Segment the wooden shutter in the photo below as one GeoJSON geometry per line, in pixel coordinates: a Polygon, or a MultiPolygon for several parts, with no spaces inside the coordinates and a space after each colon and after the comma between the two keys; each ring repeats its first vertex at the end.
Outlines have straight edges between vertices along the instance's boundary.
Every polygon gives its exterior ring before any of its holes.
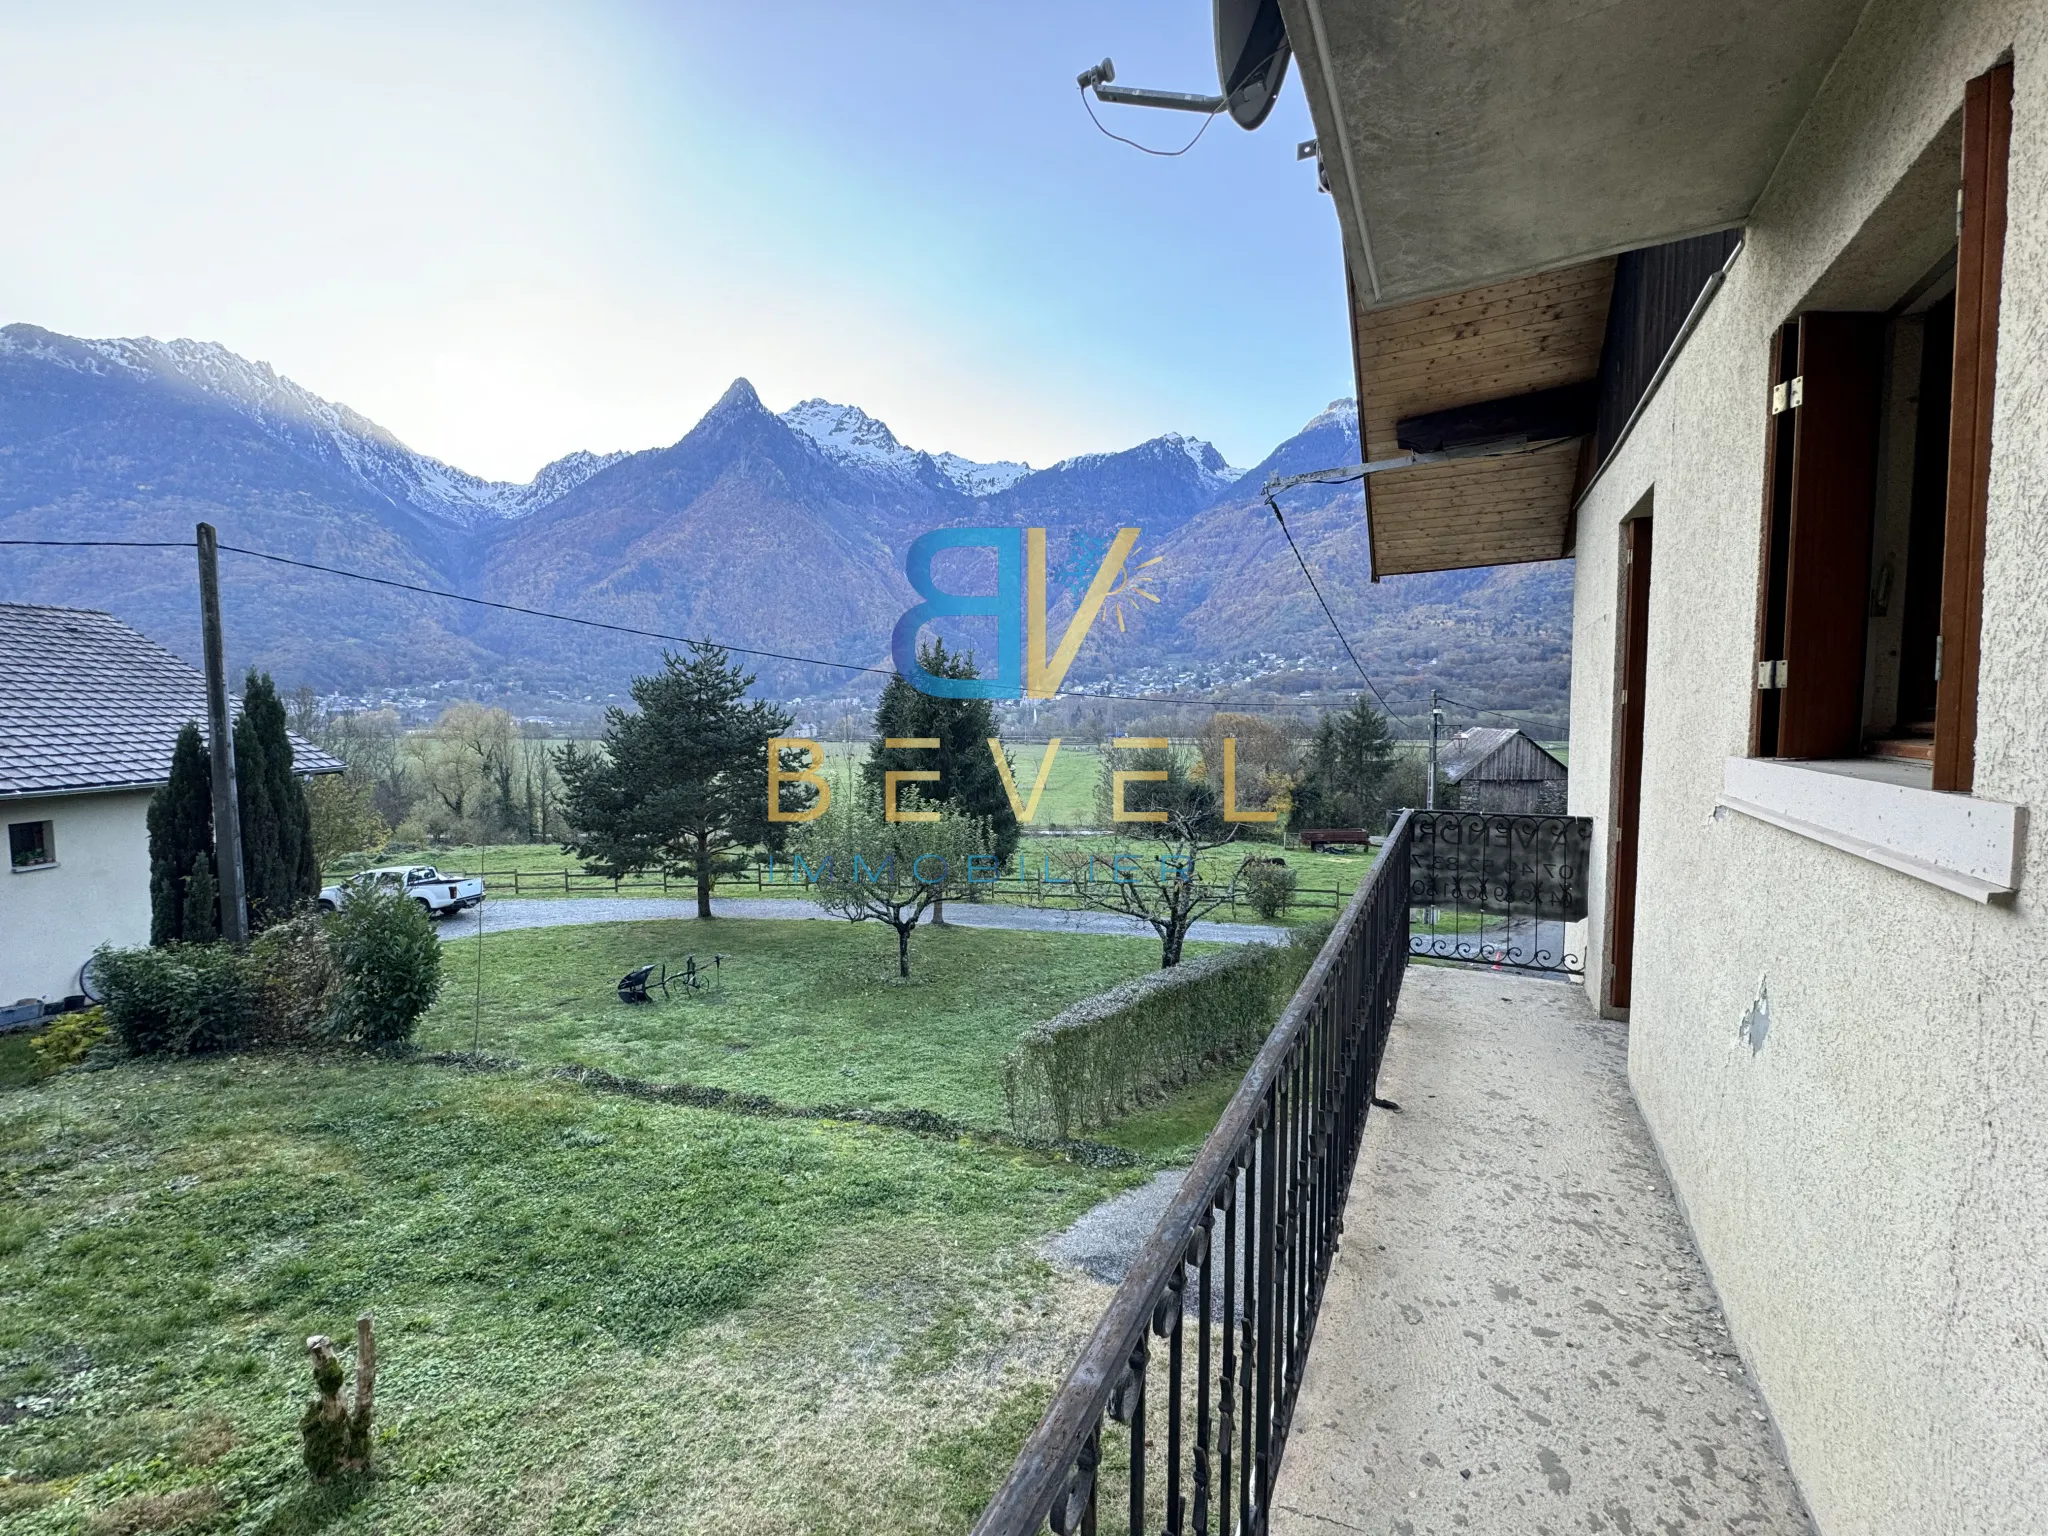
{"type": "Polygon", "coordinates": [[[2007,165],[2011,126],[2012,66],[2006,63],[1969,82],[1965,92],[1961,230],[1958,254],[1954,358],[1933,772],[1933,788],[1967,792],[1973,784],[1984,558],[2003,247],[2007,213],[2007,165]]]}
{"type": "Polygon", "coordinates": [[[1620,743],[1615,799],[1610,819],[1612,846],[1607,967],[1609,1009],[1626,1011],[1631,1005],[1640,841],[1639,836],[1644,738],[1653,528],[1650,517],[1639,517],[1624,523],[1620,743]]]}
{"type": "Polygon", "coordinates": [[[1795,419],[1782,652],[1787,672],[1779,704],[1776,756],[1792,758],[1840,758],[1860,755],[1867,602],[1881,396],[1884,316],[1875,314],[1812,312],[1799,317],[1795,419]]]}

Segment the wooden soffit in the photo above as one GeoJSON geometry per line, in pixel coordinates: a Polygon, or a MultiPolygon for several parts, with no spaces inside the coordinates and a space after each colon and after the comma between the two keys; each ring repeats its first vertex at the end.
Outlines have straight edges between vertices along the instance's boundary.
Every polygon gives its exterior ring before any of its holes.
{"type": "MultiPolygon", "coordinates": [[[[1613,258],[1603,259],[1389,308],[1366,308],[1353,299],[1353,326],[1364,457],[1369,460],[1398,455],[1396,423],[1409,417],[1593,380],[1598,372],[1614,270],[1613,258]]],[[[1568,518],[1581,458],[1580,439],[1534,452],[1379,473],[1368,480],[1367,503],[1374,577],[1561,558],[1566,551],[1568,518]]]]}

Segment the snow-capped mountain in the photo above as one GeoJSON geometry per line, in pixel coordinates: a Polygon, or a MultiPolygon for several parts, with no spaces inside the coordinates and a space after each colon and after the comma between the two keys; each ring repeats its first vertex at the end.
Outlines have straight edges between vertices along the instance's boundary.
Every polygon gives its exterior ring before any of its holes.
{"type": "Polygon", "coordinates": [[[988,497],[1010,488],[1034,472],[1028,463],[1017,461],[999,461],[979,463],[949,452],[932,455],[938,466],[964,493],[976,498],[988,497]]]}
{"type": "Polygon", "coordinates": [[[948,452],[933,454],[903,445],[886,425],[858,408],[815,398],[803,401],[780,414],[781,421],[809,439],[830,458],[848,468],[909,484],[929,485],[934,471],[970,497],[980,498],[1002,491],[1033,472],[1028,464],[1009,461],[982,464],[948,452]]]}
{"type": "MultiPolygon", "coordinates": [[[[1196,471],[1198,481],[1205,489],[1219,493],[1242,477],[1244,471],[1229,465],[1214,446],[1203,440],[1169,432],[1139,447],[1183,454],[1196,471]]],[[[1116,453],[1098,453],[1078,456],[1058,463],[1052,468],[1066,470],[1085,470],[1098,467],[1122,456],[1116,453]]]]}
{"type": "Polygon", "coordinates": [[[338,468],[372,492],[437,519],[468,529],[487,519],[523,517],[626,455],[577,451],[548,465],[528,484],[488,481],[409,448],[385,429],[344,404],[328,401],[276,372],[268,363],[246,359],[217,343],[149,338],[80,339],[19,324],[0,328],[0,355],[14,354],[84,373],[152,379],[201,393],[233,409],[304,456],[338,468]]]}
{"type": "MultiPolygon", "coordinates": [[[[889,633],[911,600],[902,553],[921,531],[951,525],[1041,526],[1063,541],[1136,525],[1158,598],[1120,627],[1097,626],[1076,664],[1076,683],[1124,669],[1141,645],[1148,666],[1202,668],[1271,654],[1346,665],[1257,491],[1267,477],[1353,462],[1359,453],[1355,409],[1337,401],[1247,472],[1232,468],[1208,442],[1171,432],[1119,452],[1082,455],[1041,470],[915,450],[861,410],[812,399],[778,415],[741,379],[676,443],[629,454],[568,454],[523,486],[484,480],[412,450],[374,422],[218,345],[141,339],[85,341],[18,324],[0,330],[0,534],[15,540],[129,540],[123,548],[0,549],[0,599],[108,608],[186,655],[198,655],[190,554],[176,549],[205,520],[227,544],[375,576],[385,587],[231,555],[221,585],[232,661],[323,688],[451,687],[601,696],[657,661],[666,637],[709,635],[755,651],[764,687],[803,693],[848,685],[843,668],[796,661],[811,656],[861,668],[887,664],[889,633]],[[458,605],[402,586],[445,590],[600,620],[610,631],[458,605]]],[[[1359,486],[1301,487],[1288,498],[1288,522],[1377,678],[1415,692],[1440,683],[1487,703],[1563,700],[1568,678],[1569,567],[1553,565],[1371,581],[1359,486]]]]}

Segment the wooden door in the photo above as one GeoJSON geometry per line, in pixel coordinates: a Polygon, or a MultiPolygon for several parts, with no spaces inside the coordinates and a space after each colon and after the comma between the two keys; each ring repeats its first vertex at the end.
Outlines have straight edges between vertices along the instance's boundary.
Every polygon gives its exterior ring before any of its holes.
{"type": "Polygon", "coordinates": [[[1619,713],[1619,745],[1611,829],[1612,848],[1608,908],[1607,1007],[1618,1012],[1630,1008],[1639,850],[1638,831],[1641,804],[1652,539],[1652,519],[1642,516],[1623,524],[1623,586],[1619,713]]]}

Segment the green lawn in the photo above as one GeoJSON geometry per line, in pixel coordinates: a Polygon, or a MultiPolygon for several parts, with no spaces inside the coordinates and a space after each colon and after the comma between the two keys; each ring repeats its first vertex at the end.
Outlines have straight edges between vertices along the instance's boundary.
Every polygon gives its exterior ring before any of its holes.
{"type": "MultiPolygon", "coordinates": [[[[418,1042],[427,1051],[481,1049],[501,1062],[488,1069],[335,1053],[127,1063],[38,1080],[26,1035],[0,1038],[0,1493],[0,1525],[11,1532],[713,1532],[964,1531],[1097,1317],[1107,1291],[1038,1258],[1042,1238],[1148,1171],[1095,1171],[986,1140],[954,1141],[843,1122],[749,1117],[601,1091],[551,1075],[572,1060],[630,1077],[749,1090],[790,1104],[925,1108],[992,1131],[1004,1127],[999,1061],[1028,1024],[1157,962],[1152,941],[955,929],[919,932],[910,983],[894,979],[894,936],[876,924],[752,921],[703,926],[670,921],[510,932],[448,946],[446,987],[418,1042]],[[316,1490],[296,1460],[308,1333],[346,1336],[364,1308],[379,1319],[377,1476],[316,1490]],[[613,990],[624,969],[715,947],[728,956],[719,990],[631,1008],[613,990]]],[[[1225,1072],[1131,1117],[1101,1136],[1156,1165],[1190,1156],[1236,1086],[1225,1072]]]]}
{"type": "MultiPolygon", "coordinates": [[[[579,1062],[623,1076],[754,1091],[791,1104],[928,1109],[992,1129],[1006,1124],[999,1065],[1024,1029],[1081,998],[1157,967],[1157,941],[945,927],[921,929],[912,939],[910,981],[896,979],[896,935],[880,923],[750,919],[710,925],[673,921],[519,930],[448,945],[448,985],[419,1033],[424,1049],[480,1049],[537,1063],[579,1062]],[[665,960],[673,971],[692,953],[704,963],[714,951],[727,954],[717,987],[635,1007],[619,1002],[615,983],[628,969],[665,960]],[[482,1006],[476,1010],[478,949],[481,953],[482,1006]]],[[[1190,957],[1215,945],[1190,945],[1190,957]]]]}
{"type": "Polygon", "coordinates": [[[0,1094],[0,1150],[10,1191],[0,1231],[0,1519],[8,1531],[473,1532],[663,1530],[747,1533],[964,1530],[1092,1321],[1102,1289],[1051,1270],[1034,1256],[1037,1239],[1135,1178],[853,1125],[759,1121],[595,1093],[547,1079],[369,1059],[249,1056],[71,1074],[0,1094]],[[307,1395],[306,1334],[345,1335],[363,1308],[379,1319],[377,1477],[316,1490],[297,1462],[296,1420],[307,1395]]]}

